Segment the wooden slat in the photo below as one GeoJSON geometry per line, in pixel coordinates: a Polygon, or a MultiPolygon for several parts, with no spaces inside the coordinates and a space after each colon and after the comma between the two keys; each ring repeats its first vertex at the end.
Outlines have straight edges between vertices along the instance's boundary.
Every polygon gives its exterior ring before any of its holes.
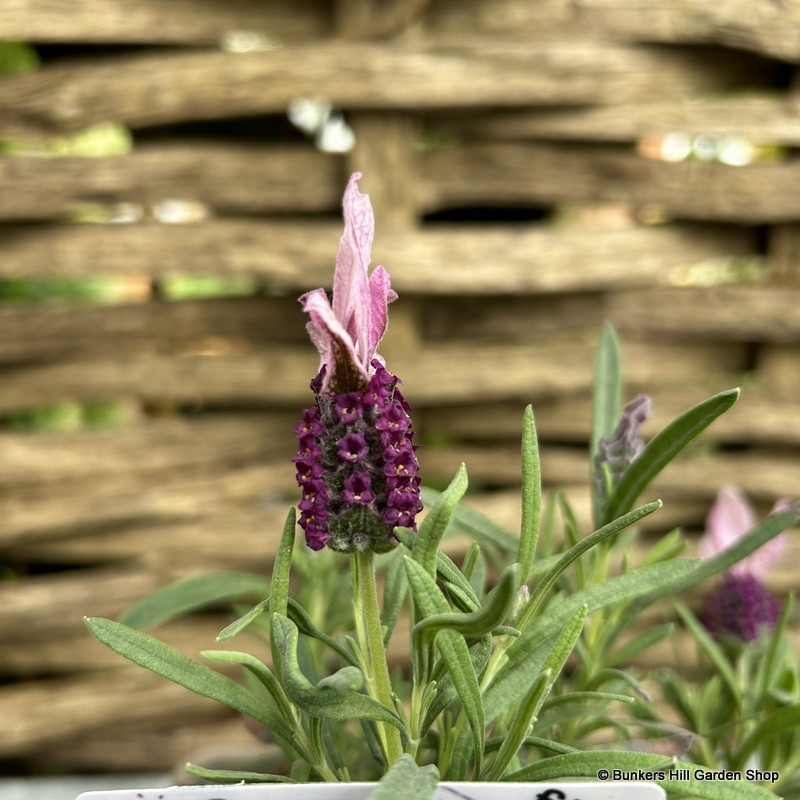
{"type": "Polygon", "coordinates": [[[764,387],[768,389],[778,398],[791,399],[796,402],[800,391],[800,353],[796,345],[789,345],[775,344],[763,346],[760,350],[758,356],[758,368],[764,387]]]}
{"type": "MultiPolygon", "coordinates": [[[[591,232],[535,225],[515,226],[426,226],[414,233],[380,235],[375,243],[373,263],[383,263],[391,273],[393,285],[401,295],[400,307],[405,292],[430,295],[497,295],[568,292],[667,284],[679,282],[690,265],[711,260],[716,262],[757,252],[754,232],[741,228],[677,224],[591,232]]],[[[252,274],[268,286],[299,293],[317,286],[331,287],[332,263],[341,231],[340,223],[267,222],[214,220],[198,225],[163,225],[159,224],[62,226],[11,225],[1,229],[4,257],[0,265],[0,276],[161,275],[172,272],[226,275],[252,274]]],[[[71,311],[51,309],[52,318],[69,317],[71,311]]],[[[187,314],[191,312],[163,309],[168,314],[187,314]]]]}
{"type": "Polygon", "coordinates": [[[621,202],[676,217],[750,223],[787,221],[800,218],[800,203],[796,189],[800,174],[800,164],[793,161],[778,163],[757,163],[743,168],[696,161],[672,163],[644,158],[629,149],[588,147],[579,145],[503,143],[499,144],[477,144],[429,152],[425,161],[425,173],[427,177],[426,209],[431,211],[448,207],[541,204],[594,200],[621,202]]]}
{"type": "Polygon", "coordinates": [[[0,707],[4,721],[4,735],[0,741],[0,758],[13,758],[47,747],[111,727],[118,728],[130,723],[193,717],[219,713],[219,706],[157,676],[146,673],[142,670],[127,669],[107,672],[100,671],[88,676],[0,687],[0,707]]]}
{"type": "MultiPolygon", "coordinates": [[[[97,774],[103,772],[127,774],[162,771],[173,776],[169,783],[190,784],[194,780],[183,768],[189,762],[209,767],[236,769],[246,764],[265,772],[277,773],[286,766],[284,759],[269,761],[277,755],[277,746],[256,739],[243,720],[220,708],[203,715],[187,715],[188,719],[158,719],[140,723],[131,722],[122,729],[116,727],[84,735],[78,741],[73,737],[50,746],[45,754],[38,747],[25,754],[25,762],[33,773],[48,772],[97,774]]],[[[125,691],[123,682],[119,690],[125,691]]]]}
{"type": "Polygon", "coordinates": [[[77,4],[66,0],[6,0],[0,8],[0,39],[41,42],[123,43],[217,45],[229,31],[249,31],[261,35],[274,42],[320,37],[329,26],[329,12],[323,3],[312,0],[270,0],[269,4],[258,0],[236,0],[220,3],[215,0],[139,0],[132,5],[121,0],[82,0],[77,4]]]}
{"type": "Polygon", "coordinates": [[[528,298],[522,297],[465,299],[436,304],[436,312],[428,324],[431,338],[462,337],[476,341],[504,340],[513,341],[584,326],[588,329],[599,329],[605,320],[613,323],[625,341],[651,334],[666,334],[679,337],[692,336],[700,340],[714,339],[726,341],[794,342],[800,340],[800,290],[788,287],[753,284],[698,286],[626,290],[620,287],[599,297],[591,294],[528,298]]]}
{"type": "Polygon", "coordinates": [[[565,109],[540,108],[533,110],[499,111],[462,118],[443,117],[436,122],[452,131],[493,138],[534,138],[581,141],[614,142],[633,142],[645,137],[658,136],[679,132],[692,136],[720,138],[731,136],[746,139],[754,143],[775,143],[796,146],[800,143],[800,119],[784,98],[778,95],[751,94],[721,98],[709,97],[700,102],[695,99],[663,100],[625,104],[596,105],[565,109]]]}
{"type": "Polygon", "coordinates": [[[5,136],[53,134],[111,120],[136,128],[178,122],[283,112],[296,97],[318,95],[322,86],[327,100],[341,108],[386,108],[409,109],[490,107],[623,101],[651,97],[654,92],[677,95],[687,81],[699,91],[722,90],[736,84],[737,64],[733,57],[721,65],[706,61],[707,69],[699,69],[696,59],[682,53],[604,44],[596,40],[486,44],[473,40],[438,44],[429,42],[380,45],[336,42],[289,46],[268,52],[228,53],[214,51],[128,56],[48,66],[33,74],[0,81],[0,133],[5,136]]]}
{"type": "Polygon", "coordinates": [[[116,617],[130,605],[161,587],[186,575],[163,563],[161,568],[130,570],[117,567],[103,570],[80,570],[30,579],[19,583],[4,581],[0,591],[3,601],[0,611],[0,627],[4,639],[22,641],[57,635],[63,626],[65,635],[77,634],[83,625],[83,617],[87,615],[116,617]]]}
{"type": "MultiPolygon", "coordinates": [[[[140,526],[163,532],[172,527],[191,535],[192,526],[206,520],[198,534],[198,551],[216,552],[219,560],[249,558],[253,555],[220,549],[214,532],[223,537],[228,530],[238,535],[254,528],[272,531],[281,528],[288,507],[281,492],[291,492],[290,499],[296,499],[296,487],[290,465],[283,459],[256,465],[205,467],[201,470],[168,470],[154,474],[130,473],[26,488],[20,487],[4,494],[1,502],[4,521],[0,534],[3,549],[9,552],[33,551],[39,542],[52,540],[55,554],[68,549],[69,537],[79,530],[90,536],[105,531],[122,535],[131,527],[140,526]]],[[[131,552],[141,561],[158,560],[158,553],[142,547],[131,552]]],[[[113,544],[97,558],[115,557],[117,550],[113,544]]],[[[270,552],[268,540],[260,552],[265,559],[270,552]]]]}
{"type": "MultiPolygon", "coordinates": [[[[794,31],[798,24],[795,8],[763,0],[744,6],[733,1],[710,8],[699,0],[684,2],[679,10],[655,2],[631,4],[620,0],[587,0],[577,3],[555,0],[530,5],[521,0],[507,0],[489,5],[476,3],[434,4],[429,15],[429,29],[450,33],[500,35],[510,38],[539,34],[593,30],[609,37],[633,40],[676,42],[712,42],[753,50],[783,59],[797,60],[800,49],[794,31]]],[[[145,0],[132,8],[121,0],[82,2],[78,5],[40,0],[8,0],[0,14],[0,28],[3,38],[44,42],[62,41],[203,44],[216,44],[227,30],[247,30],[262,34],[272,40],[293,41],[321,36],[330,29],[329,10],[319,2],[270,2],[267,6],[257,0],[237,0],[223,5],[205,0],[145,0]]]]}
{"type": "Polygon", "coordinates": [[[676,334],[701,338],[714,337],[743,341],[794,343],[800,341],[800,289],[790,287],[751,285],[732,285],[698,288],[664,289],[613,293],[609,298],[608,318],[616,323],[623,337],[627,331],[676,334]]]}
{"type": "Polygon", "coordinates": [[[523,38],[535,32],[539,36],[563,35],[564,30],[572,30],[579,35],[589,30],[604,38],[654,42],[714,43],[753,51],[788,61],[800,61],[800,13],[794,4],[776,4],[768,0],[736,0],[710,5],[703,0],[681,0],[667,4],[656,0],[550,0],[530,4],[522,0],[501,0],[487,4],[476,0],[458,3],[435,3],[428,16],[429,26],[438,33],[454,35],[478,31],[487,36],[523,38]]]}
{"type": "MultiPolygon", "coordinates": [[[[237,404],[257,402],[296,405],[309,401],[308,381],[318,370],[318,358],[312,348],[297,345],[255,350],[244,354],[167,356],[63,362],[6,370],[0,389],[0,410],[8,411],[67,398],[90,399],[131,396],[144,400],[192,404],[237,404]]],[[[575,392],[589,387],[594,353],[592,345],[562,343],[545,347],[535,344],[496,345],[483,343],[467,350],[459,343],[430,345],[421,354],[395,353],[390,368],[404,380],[407,396],[418,404],[472,401],[477,396],[487,399],[522,397],[531,399],[554,393],[575,392]]],[[[746,347],[729,343],[695,344],[655,342],[628,347],[628,379],[638,384],[663,385],[683,381],[696,374],[722,375],[745,368],[746,347]]]]}
{"type": "Polygon", "coordinates": [[[295,299],[287,297],[250,297],[229,300],[222,299],[193,302],[147,302],[128,305],[29,305],[0,307],[0,361],[51,360],[83,354],[88,355],[132,353],[177,352],[205,347],[209,349],[245,349],[253,342],[307,342],[303,316],[295,299]]]}
{"type": "Polygon", "coordinates": [[[40,486],[58,480],[85,480],[93,476],[155,475],[162,471],[179,470],[185,474],[217,464],[224,467],[265,462],[276,457],[289,457],[295,453],[296,441],[292,429],[300,413],[282,412],[274,415],[211,416],[207,418],[173,417],[112,430],[57,434],[25,434],[3,433],[0,437],[0,483],[8,487],[17,485],[40,486]]]}
{"type": "MultiPolygon", "coordinates": [[[[114,670],[126,664],[119,655],[107,648],[99,647],[83,623],[83,615],[102,616],[105,602],[99,598],[86,604],[94,603],[95,608],[85,609],[76,617],[72,608],[66,614],[58,614],[61,631],[56,638],[51,634],[26,637],[22,622],[12,630],[4,632],[4,640],[7,644],[0,655],[0,675],[36,678],[85,674],[90,670],[114,670]]],[[[216,636],[231,620],[229,614],[192,614],[185,619],[165,624],[150,632],[161,640],[193,657],[202,649],[214,646],[216,636]]],[[[245,637],[235,646],[246,645],[249,637],[245,637]]],[[[141,595],[129,600],[129,605],[145,596],[141,595]]],[[[84,582],[90,576],[85,570],[82,574],[84,582]]],[[[76,573],[73,581],[78,582],[82,577],[76,573]]],[[[29,581],[35,585],[35,578],[29,581]]]]}
{"type": "MultiPolygon", "coordinates": [[[[7,219],[44,219],[68,214],[83,206],[121,201],[142,204],[149,214],[151,204],[165,199],[198,200],[213,209],[227,211],[314,212],[338,210],[346,178],[336,158],[317,152],[309,145],[275,145],[268,148],[238,144],[209,145],[201,142],[138,147],[128,155],[99,158],[69,157],[62,158],[16,157],[0,158],[0,217],[7,219]]],[[[219,253],[209,252],[204,261],[219,253]]],[[[24,238],[24,229],[15,233],[24,238]]],[[[163,239],[170,235],[165,229],[163,239]]]]}

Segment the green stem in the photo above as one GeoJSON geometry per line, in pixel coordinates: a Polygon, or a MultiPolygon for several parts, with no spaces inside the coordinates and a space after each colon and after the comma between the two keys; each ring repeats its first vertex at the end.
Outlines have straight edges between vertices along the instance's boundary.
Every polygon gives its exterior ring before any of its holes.
{"type": "MultiPolygon", "coordinates": [[[[355,553],[351,561],[353,576],[354,606],[356,621],[356,632],[360,647],[365,657],[365,681],[368,694],[394,713],[396,711],[383,640],[378,602],[373,551],[367,550],[355,553]]],[[[386,760],[387,770],[404,753],[399,731],[393,726],[385,723],[377,722],[378,732],[386,760]]]]}

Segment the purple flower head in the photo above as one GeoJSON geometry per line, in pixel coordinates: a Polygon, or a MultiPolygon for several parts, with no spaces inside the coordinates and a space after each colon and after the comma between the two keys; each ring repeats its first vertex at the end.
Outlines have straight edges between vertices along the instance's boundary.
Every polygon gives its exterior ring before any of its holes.
{"type": "Polygon", "coordinates": [[[716,590],[705,599],[701,619],[706,628],[718,639],[722,633],[732,634],[745,642],[756,640],[762,629],[773,630],[780,615],[780,604],[777,598],[768,592],[757,578],[751,574],[737,575],[732,572],[727,572],[716,590]]]}
{"type": "MultiPolygon", "coordinates": [[[[785,534],[781,534],[747,557],[738,562],[723,576],[721,584],[705,599],[702,619],[709,631],[716,636],[726,632],[746,641],[755,640],[761,628],[774,629],[780,612],[779,601],[764,588],[763,582],[771,566],[779,560],[785,545],[785,534]]],[[[743,493],[733,486],[723,486],[707,517],[705,532],[699,543],[701,557],[708,559],[728,549],[757,524],[756,511],[743,493]]],[[[775,504],[772,513],[788,507],[788,501],[780,500],[775,504]]]]}
{"type": "Polygon", "coordinates": [[[386,329],[388,317],[387,307],[398,295],[391,289],[389,275],[381,265],[368,275],[374,231],[374,217],[369,197],[358,190],[357,183],[362,174],[357,172],[352,175],[345,192],[343,202],[345,228],[337,254],[331,303],[323,289],[316,289],[301,296],[300,301],[303,309],[311,317],[306,329],[320,354],[320,369],[325,368],[320,389],[321,394],[328,395],[355,390],[363,390],[374,371],[373,362],[378,344],[386,329]]]}
{"type": "Polygon", "coordinates": [[[612,433],[600,439],[594,465],[594,481],[601,494],[605,496],[607,487],[606,472],[612,485],[617,482],[626,469],[641,453],[644,448],[644,442],[639,436],[639,428],[649,418],[653,404],[649,396],[640,394],[624,406],[619,423],[612,433]]]}
{"type": "Polygon", "coordinates": [[[320,370],[310,384],[317,403],[304,411],[295,431],[299,451],[293,459],[303,496],[298,506],[308,546],[316,550],[326,547],[346,554],[366,549],[384,553],[396,547],[395,526],[415,527],[415,516],[421,509],[418,466],[409,406],[398,389],[399,379],[388,371],[376,350],[387,324],[387,306],[397,297],[390,287],[388,272],[379,266],[368,276],[374,221],[369,198],[357,190],[358,173],[352,175],[343,200],[345,227],[336,261],[331,302],[321,288],[300,297],[303,310],[311,316],[307,329],[320,354],[320,370]]]}

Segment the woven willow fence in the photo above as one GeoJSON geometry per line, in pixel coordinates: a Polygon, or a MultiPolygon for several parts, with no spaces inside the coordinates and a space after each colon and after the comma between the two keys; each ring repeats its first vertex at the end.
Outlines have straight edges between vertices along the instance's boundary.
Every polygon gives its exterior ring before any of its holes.
{"type": "MultiPolygon", "coordinates": [[[[476,506],[513,526],[517,513],[518,437],[523,406],[533,401],[542,442],[545,484],[565,489],[589,524],[584,483],[593,349],[602,322],[612,320],[623,337],[628,396],[643,390],[654,396],[655,418],[646,433],[711,393],[742,384],[743,398],[655,487],[667,504],[650,533],[680,524],[695,535],[720,484],[738,484],[766,511],[777,497],[800,495],[800,179],[799,10],[772,0],[461,0],[326,3],[319,0],[5,0],[0,7],[0,40],[31,42],[42,56],[38,70],[0,79],[0,139],[14,143],[0,159],[0,278],[4,287],[105,281],[114,298],[0,304],[0,556],[7,568],[0,586],[0,761],[5,771],[166,769],[221,739],[245,746],[241,723],[208,703],[125,665],[85,634],[82,614],[113,616],[165,582],[217,568],[267,571],[287,504],[295,500],[292,429],[317,363],[295,297],[329,281],[341,224],[338,205],[349,172],[360,169],[377,214],[375,262],[387,265],[399,294],[383,351],[416,409],[426,481],[442,485],[465,460],[476,506]],[[287,121],[287,110],[303,100],[330,104],[355,133],[353,149],[328,153],[287,121]],[[130,133],[130,150],[104,156],[47,155],[80,131],[111,123],[130,133]],[[222,296],[176,299],[175,285],[188,278],[223,288],[222,296]]],[[[209,644],[227,618],[210,612],[166,629],[165,638],[190,654],[209,644]]],[[[796,588],[797,536],[770,586],[780,594],[796,588]]],[[[670,646],[652,654],[650,663],[675,658],[670,646]]]]}

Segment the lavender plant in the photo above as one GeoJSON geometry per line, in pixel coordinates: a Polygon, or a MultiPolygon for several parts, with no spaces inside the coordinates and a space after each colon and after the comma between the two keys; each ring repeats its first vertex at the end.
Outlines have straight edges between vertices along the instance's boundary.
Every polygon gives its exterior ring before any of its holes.
{"type": "MultiPolygon", "coordinates": [[[[715,557],[702,561],[679,558],[681,545],[673,534],[652,547],[639,565],[624,561],[621,572],[611,572],[613,542],[661,506],[660,500],[635,505],[658,473],[696,436],[737,400],[738,390],[725,391],[688,410],[645,445],[637,433],[650,404],[643,396],[621,409],[620,349],[612,328],[604,329],[597,357],[591,452],[594,531],[584,536],[568,503],[559,496],[543,515],[538,443],[531,406],[522,415],[521,531],[512,533],[461,503],[469,481],[463,464],[444,492],[422,492],[430,507],[417,530],[421,494],[410,407],[377,350],[395,294],[383,267],[368,271],[374,224],[369,199],[357,190],[358,173],[351,178],[344,196],[345,229],[336,263],[331,303],[321,288],[300,297],[321,367],[311,382],[314,399],[297,424],[298,452],[294,460],[301,495],[299,521],[293,508],[288,513],[270,580],[258,575],[227,573],[183,581],[138,604],[119,621],[87,619],[91,633],[121,655],[191,690],[237,710],[265,728],[286,754],[286,774],[209,770],[189,765],[191,773],[217,782],[373,779],[431,765],[444,779],[513,781],[592,777],[612,765],[628,772],[648,771],[671,790],[705,798],[767,800],[775,795],[750,781],[722,784],[669,777],[669,770],[693,766],[674,758],[615,749],[637,719],[621,722],[617,709],[631,707],[641,685],[625,668],[629,658],[669,633],[657,627],[621,644],[621,636],[646,606],[729,569],[800,518],[795,509],[781,510],[715,557]],[[248,683],[242,684],[162,643],[140,629],[221,600],[255,603],[219,634],[218,642],[228,641],[246,629],[261,635],[272,665],[240,650],[214,649],[200,654],[205,661],[241,665],[248,683]],[[408,673],[391,680],[385,651],[404,612],[410,620],[408,673]],[[448,530],[468,531],[475,540],[459,566],[439,547],[448,530]],[[555,519],[560,516],[566,533],[566,549],[555,545],[555,519]],[[291,570],[310,576],[296,593],[290,593],[291,570]],[[589,736],[605,728],[609,750],[599,751],[589,736]],[[495,584],[487,592],[488,557],[497,564],[495,584]],[[309,549],[295,547],[298,521],[309,549]],[[376,576],[377,561],[384,572],[382,592],[376,576]],[[578,665],[564,670],[573,653],[578,665]]],[[[430,784],[430,768],[420,782],[430,784]]]]}

